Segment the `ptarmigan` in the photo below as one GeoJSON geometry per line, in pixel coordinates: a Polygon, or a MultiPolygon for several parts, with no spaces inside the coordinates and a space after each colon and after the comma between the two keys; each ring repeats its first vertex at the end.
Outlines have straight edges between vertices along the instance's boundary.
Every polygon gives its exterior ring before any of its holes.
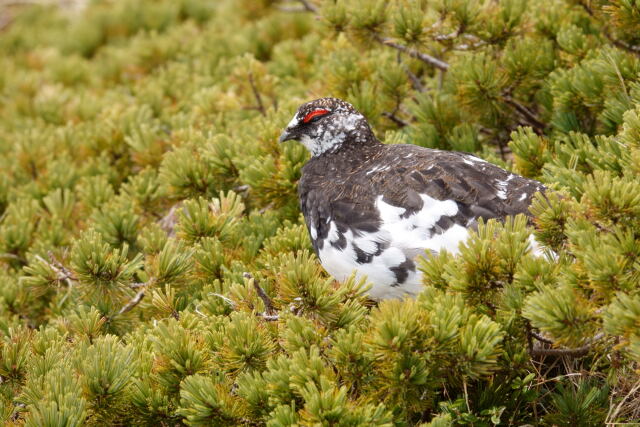
{"type": "Polygon", "coordinates": [[[520,213],[527,214],[533,194],[547,190],[541,183],[516,175],[470,154],[430,149],[412,145],[385,145],[375,137],[365,117],[347,102],[334,98],[321,98],[302,105],[280,137],[280,141],[299,140],[312,154],[311,160],[303,167],[298,189],[300,204],[314,248],[324,268],[339,281],[344,281],[355,270],[357,277],[366,276],[371,283],[370,297],[377,300],[417,294],[421,288],[421,278],[415,262],[417,257],[445,249],[456,254],[460,242],[467,238],[470,230],[476,228],[478,219],[502,218],[520,213]]]}

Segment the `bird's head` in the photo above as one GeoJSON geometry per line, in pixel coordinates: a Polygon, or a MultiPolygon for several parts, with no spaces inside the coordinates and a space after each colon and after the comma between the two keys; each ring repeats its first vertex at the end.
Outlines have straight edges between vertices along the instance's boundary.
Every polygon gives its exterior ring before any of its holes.
{"type": "Polygon", "coordinates": [[[312,156],[318,156],[327,152],[335,152],[346,143],[353,144],[365,144],[376,140],[365,117],[350,104],[340,99],[334,98],[320,98],[301,105],[294,116],[280,136],[280,141],[298,140],[309,150],[312,156]]]}

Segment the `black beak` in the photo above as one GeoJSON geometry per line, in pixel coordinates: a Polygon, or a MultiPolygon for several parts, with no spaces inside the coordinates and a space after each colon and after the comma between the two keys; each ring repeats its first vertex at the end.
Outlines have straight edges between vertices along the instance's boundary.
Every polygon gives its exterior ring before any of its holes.
{"type": "Polygon", "coordinates": [[[281,143],[287,141],[292,140],[297,138],[295,134],[287,129],[285,129],[282,133],[279,138],[279,142],[281,143]]]}

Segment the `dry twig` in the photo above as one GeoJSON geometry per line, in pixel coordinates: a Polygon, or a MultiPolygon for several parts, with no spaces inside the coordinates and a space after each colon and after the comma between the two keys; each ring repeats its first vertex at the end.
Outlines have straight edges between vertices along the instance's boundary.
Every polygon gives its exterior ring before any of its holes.
{"type": "MultiPolygon", "coordinates": [[[[575,348],[548,348],[534,345],[530,350],[530,354],[533,356],[557,356],[561,357],[566,356],[575,358],[585,356],[591,349],[593,344],[604,337],[604,333],[597,333],[590,341],[590,342],[582,346],[575,348]]],[[[536,334],[531,336],[537,339],[542,337],[541,341],[548,344],[553,344],[553,342],[536,334]]]]}
{"type": "Polygon", "coordinates": [[[10,253],[0,253],[0,259],[4,258],[5,259],[11,259],[16,260],[23,264],[27,264],[27,260],[24,258],[18,255],[10,253]]]}
{"type": "Polygon", "coordinates": [[[77,282],[77,280],[71,271],[66,268],[63,264],[58,261],[49,250],[48,254],[50,261],[46,260],[39,255],[36,255],[35,258],[39,261],[47,265],[51,270],[55,272],[57,276],[55,281],[62,282],[66,282],[69,288],[73,286],[73,282],[77,282]]]}
{"type": "Polygon", "coordinates": [[[615,408],[611,407],[605,421],[607,425],[615,423],[615,421],[624,406],[625,402],[630,398],[634,396],[639,389],[640,391],[640,380],[634,386],[624,397],[618,404],[615,408]]]}
{"type": "Polygon", "coordinates": [[[260,314],[260,316],[269,321],[275,321],[279,319],[277,311],[274,307],[272,302],[270,298],[250,273],[244,271],[243,277],[251,281],[252,281],[254,288],[259,296],[263,302],[265,308],[265,312],[260,314]]]}
{"type": "Polygon", "coordinates": [[[538,119],[534,113],[526,107],[515,100],[510,96],[507,95],[503,97],[503,100],[525,119],[526,122],[533,127],[537,134],[542,134],[545,128],[545,124],[538,120],[538,119]]]}
{"type": "Polygon", "coordinates": [[[167,214],[158,221],[158,225],[167,233],[168,237],[173,237],[175,234],[175,227],[177,223],[177,210],[181,207],[182,203],[177,203],[172,206],[167,214]]]}
{"type": "Polygon", "coordinates": [[[382,116],[387,117],[387,118],[401,127],[409,126],[410,124],[407,122],[399,118],[393,113],[388,112],[384,112],[383,111],[382,116]]]}
{"type": "Polygon", "coordinates": [[[130,311],[139,304],[142,300],[144,298],[146,289],[142,289],[126,304],[122,307],[118,313],[114,316],[112,318],[130,311]]]}
{"type": "Polygon", "coordinates": [[[375,39],[382,44],[391,47],[407,54],[412,57],[424,62],[440,70],[445,71],[449,69],[449,64],[439,59],[406,46],[392,41],[391,39],[382,37],[380,36],[376,36],[375,39]]]}
{"type": "Polygon", "coordinates": [[[248,80],[257,104],[256,109],[264,116],[266,116],[266,111],[260,94],[255,84],[255,83],[252,72],[249,72],[248,76],[248,80]]]}
{"type": "MultiPolygon", "coordinates": [[[[631,45],[621,40],[616,39],[610,34],[608,25],[603,25],[602,33],[611,43],[617,47],[635,54],[640,56],[640,45],[631,45]]],[[[588,2],[579,1],[578,3],[585,11],[590,17],[598,19],[596,16],[594,11],[591,7],[588,2]]]]}
{"type": "Polygon", "coordinates": [[[426,89],[420,80],[408,67],[404,66],[405,71],[411,82],[412,87],[417,91],[422,93],[426,92],[426,89]]]}
{"type": "Polygon", "coordinates": [[[548,344],[553,344],[553,341],[535,332],[531,331],[529,331],[530,336],[541,342],[548,344]]]}
{"type": "Polygon", "coordinates": [[[307,0],[299,0],[300,2],[303,6],[305,10],[313,13],[317,13],[318,12],[318,8],[309,1],[307,0]]]}

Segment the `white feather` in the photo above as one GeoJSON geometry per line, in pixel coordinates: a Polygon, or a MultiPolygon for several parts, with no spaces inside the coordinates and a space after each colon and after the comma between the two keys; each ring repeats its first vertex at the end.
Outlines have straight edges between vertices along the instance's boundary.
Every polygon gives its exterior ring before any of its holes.
{"type": "Polygon", "coordinates": [[[457,224],[440,234],[432,234],[432,228],[442,216],[454,216],[459,211],[456,202],[452,200],[437,200],[425,195],[420,195],[424,203],[422,210],[403,218],[407,209],[386,203],[380,195],[376,200],[376,205],[381,221],[380,229],[372,233],[363,233],[355,238],[350,230],[344,234],[347,243],[343,251],[330,244],[337,242],[340,237],[334,222],[330,223],[328,235],[319,254],[320,260],[327,271],[339,281],[344,281],[355,271],[358,278],[365,277],[373,283],[369,296],[375,299],[399,298],[405,295],[415,295],[422,289],[420,271],[410,271],[406,280],[398,286],[392,286],[398,281],[391,267],[396,267],[410,258],[427,250],[438,251],[444,249],[457,254],[459,243],[468,237],[467,229],[457,224]],[[378,249],[378,244],[389,245],[378,255],[373,257],[372,262],[359,264],[354,245],[368,254],[374,254],[378,249]]]}
{"type": "Polygon", "coordinates": [[[294,116],[287,126],[286,129],[292,129],[299,125],[299,121],[296,114],[294,116]]]}
{"type": "Polygon", "coordinates": [[[496,180],[496,184],[498,188],[498,190],[496,194],[500,199],[505,200],[507,197],[506,189],[507,187],[507,181],[496,180]]]}

